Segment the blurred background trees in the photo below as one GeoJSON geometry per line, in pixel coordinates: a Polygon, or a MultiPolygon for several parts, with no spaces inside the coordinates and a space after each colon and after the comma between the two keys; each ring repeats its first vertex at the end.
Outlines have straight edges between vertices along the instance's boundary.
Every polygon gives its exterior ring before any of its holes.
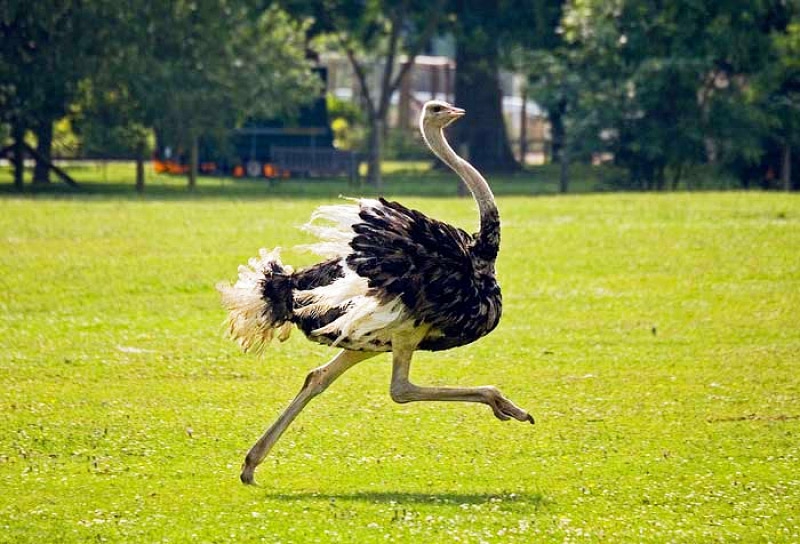
{"type": "Polygon", "coordinates": [[[4,0],[0,10],[0,148],[11,161],[17,188],[23,185],[23,155],[35,156],[34,183],[49,183],[54,143],[59,156],[136,158],[144,183],[144,160],[166,140],[185,153],[189,186],[194,186],[203,141],[225,147],[229,132],[253,118],[290,118],[321,92],[321,80],[311,69],[339,57],[350,67],[352,96],[329,95],[337,144],[362,152],[367,159],[369,182],[380,185],[380,163],[388,148],[392,156],[407,156],[416,136],[410,114],[426,96],[452,99],[471,113],[453,130],[454,145],[484,172],[517,172],[530,162],[529,117],[535,109],[546,124],[538,160],[558,165],[561,191],[569,191],[571,163],[613,164],[625,174],[612,182],[618,189],[659,190],[690,186],[698,169],[726,173],[741,187],[796,189],[800,160],[800,10],[797,0],[676,0],[664,3],[647,0],[431,0],[293,0],[155,1],[129,3],[106,0],[4,0]],[[430,81],[426,92],[416,92],[425,63],[445,67],[429,77],[449,77],[449,64],[456,70],[450,82],[430,81]]]}
{"type": "Polygon", "coordinates": [[[360,100],[367,123],[368,142],[367,147],[367,178],[369,183],[381,187],[381,163],[388,124],[388,117],[392,99],[415,59],[427,46],[443,21],[445,0],[379,0],[365,1],[343,0],[287,0],[284,4],[292,14],[312,19],[311,37],[324,37],[324,46],[339,52],[348,59],[360,91],[360,100]],[[370,79],[377,80],[378,84],[371,84],[370,79]]]}
{"type": "MultiPolygon", "coordinates": [[[[275,7],[261,9],[246,2],[144,1],[131,3],[102,0],[61,1],[40,0],[10,2],[0,14],[2,58],[0,68],[2,120],[11,126],[16,144],[29,129],[35,136],[40,157],[50,158],[53,122],[69,113],[76,121],[76,133],[83,137],[85,155],[144,157],[149,139],[165,137],[189,151],[189,188],[195,185],[199,137],[220,135],[254,115],[289,115],[319,92],[319,84],[305,55],[305,26],[275,7]]],[[[37,159],[33,182],[49,182],[46,161],[37,159]]],[[[14,178],[21,181],[22,171],[18,168],[14,178]]]]}
{"type": "Polygon", "coordinates": [[[658,3],[641,0],[575,0],[566,7],[561,28],[570,65],[580,82],[572,94],[573,117],[590,121],[578,133],[594,147],[594,153],[604,153],[629,174],[622,187],[644,189],[676,188],[689,167],[705,164],[726,168],[740,178],[745,188],[753,180],[751,167],[763,162],[771,151],[770,141],[798,115],[800,104],[796,90],[799,74],[781,48],[790,46],[797,6],[783,1],[745,2],[735,1],[700,2],[686,0],[658,3]],[[597,141],[585,132],[602,136],[597,141]]]}

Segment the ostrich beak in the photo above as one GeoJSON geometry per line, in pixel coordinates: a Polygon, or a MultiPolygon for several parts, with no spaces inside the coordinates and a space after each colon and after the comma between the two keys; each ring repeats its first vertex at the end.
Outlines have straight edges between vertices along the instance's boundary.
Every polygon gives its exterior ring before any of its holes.
{"type": "Polygon", "coordinates": [[[447,112],[448,114],[448,118],[444,126],[448,126],[459,119],[465,115],[465,110],[454,106],[450,106],[447,112]]]}

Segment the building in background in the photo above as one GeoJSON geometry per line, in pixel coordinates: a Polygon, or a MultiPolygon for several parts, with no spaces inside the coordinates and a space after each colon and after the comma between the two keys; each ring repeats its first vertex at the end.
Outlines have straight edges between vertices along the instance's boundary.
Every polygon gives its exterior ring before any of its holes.
{"type": "MultiPolygon", "coordinates": [[[[436,99],[454,102],[456,63],[450,56],[429,56],[421,55],[416,57],[412,68],[391,100],[392,108],[389,118],[389,128],[416,131],[416,123],[422,106],[427,100],[436,99]]],[[[503,110],[510,141],[518,159],[526,164],[542,164],[546,159],[550,144],[550,132],[546,114],[538,104],[525,96],[525,77],[503,70],[500,77],[503,93],[503,110]],[[521,155],[524,150],[524,162],[521,155]]],[[[335,54],[326,54],[321,57],[321,64],[328,69],[327,92],[339,99],[359,103],[361,95],[360,87],[349,62],[345,57],[335,54]]],[[[373,88],[370,92],[376,93],[379,86],[378,76],[382,71],[381,66],[373,66],[369,80],[373,88]]],[[[397,61],[398,67],[407,60],[401,56],[397,61]]]]}
{"type": "MultiPolygon", "coordinates": [[[[334,139],[325,95],[358,105],[363,94],[349,62],[344,56],[326,53],[320,59],[320,67],[315,69],[325,84],[323,92],[290,123],[277,119],[251,119],[241,128],[232,130],[228,141],[223,143],[201,138],[199,171],[206,174],[221,173],[239,177],[258,177],[275,178],[339,173],[357,177],[359,159],[353,151],[334,150],[334,139]]],[[[410,137],[419,138],[417,122],[423,104],[431,98],[454,102],[456,64],[452,58],[444,55],[430,56],[418,56],[397,91],[392,97],[388,129],[406,131],[410,137]]],[[[518,160],[524,164],[543,164],[547,159],[550,142],[550,132],[546,114],[535,101],[524,98],[524,77],[504,70],[500,79],[503,92],[503,112],[510,142],[518,160]]],[[[188,168],[187,154],[182,150],[160,141],[153,160],[156,171],[183,174],[188,168]]],[[[382,66],[371,66],[369,82],[377,93],[382,66]]],[[[407,60],[402,56],[397,62],[398,66],[407,60]]]]}

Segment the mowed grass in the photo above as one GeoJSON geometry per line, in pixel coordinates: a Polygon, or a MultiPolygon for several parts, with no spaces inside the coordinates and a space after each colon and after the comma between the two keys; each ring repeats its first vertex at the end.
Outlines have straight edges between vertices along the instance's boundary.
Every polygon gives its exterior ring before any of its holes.
{"type": "MultiPolygon", "coordinates": [[[[246,450],[295,395],[307,372],[334,353],[297,335],[260,358],[243,354],[224,337],[215,281],[235,278],[236,267],[263,246],[283,245],[285,262],[308,265],[314,258],[291,248],[311,240],[297,228],[324,199],[97,197],[2,197],[0,207],[0,542],[735,542],[798,542],[800,536],[800,199],[797,195],[750,193],[693,194],[499,198],[504,228],[498,270],[504,293],[504,315],[498,330],[475,344],[445,353],[419,353],[412,367],[412,379],[423,385],[495,385],[536,417],[536,425],[497,421],[485,405],[423,403],[396,405],[389,399],[390,361],[387,355],[359,364],[308,406],[256,473],[260,487],[241,486],[237,473],[246,450]]],[[[404,202],[470,230],[476,225],[475,206],[468,199],[403,197],[404,202]]]]}

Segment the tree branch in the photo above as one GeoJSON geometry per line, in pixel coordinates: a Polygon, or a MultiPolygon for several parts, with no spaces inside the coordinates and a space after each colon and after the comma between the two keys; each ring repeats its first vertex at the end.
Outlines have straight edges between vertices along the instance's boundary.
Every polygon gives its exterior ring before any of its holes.
{"type": "MultiPolygon", "coordinates": [[[[401,26],[400,21],[401,17],[397,15],[397,11],[393,11],[390,17],[391,25],[391,31],[387,55],[382,76],[380,93],[380,98],[377,115],[382,118],[388,110],[388,109],[394,89],[392,86],[392,75],[394,68],[394,62],[397,50],[401,26]]],[[[400,13],[405,14],[405,3],[400,13]]]]}
{"type": "Polygon", "coordinates": [[[416,41],[407,51],[407,60],[401,67],[397,75],[389,87],[390,95],[398,88],[403,79],[414,64],[415,58],[430,39],[435,31],[443,12],[445,0],[437,0],[433,5],[430,17],[426,17],[426,25],[416,41]]]}
{"type": "Polygon", "coordinates": [[[367,78],[363,67],[359,62],[353,49],[340,34],[338,36],[338,40],[341,46],[345,51],[360,85],[362,94],[367,104],[368,112],[370,118],[374,118],[377,113],[374,102],[370,93],[367,78]]]}

